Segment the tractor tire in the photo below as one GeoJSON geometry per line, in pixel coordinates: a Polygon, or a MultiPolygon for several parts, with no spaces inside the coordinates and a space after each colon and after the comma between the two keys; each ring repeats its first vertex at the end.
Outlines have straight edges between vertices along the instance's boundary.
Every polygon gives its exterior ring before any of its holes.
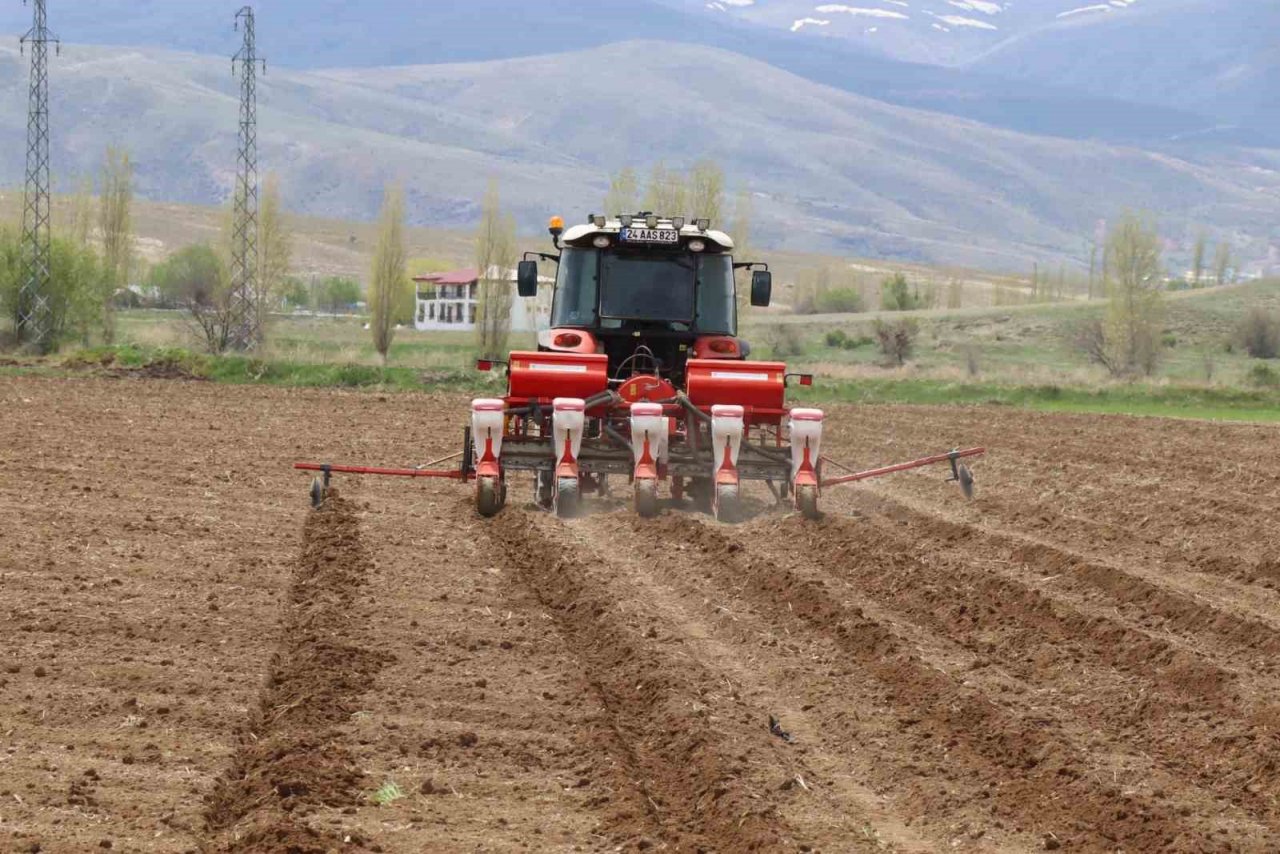
{"type": "Polygon", "coordinates": [[[651,518],[657,515],[658,509],[657,482],[649,479],[641,479],[634,482],[634,504],[637,515],[643,518],[651,518]]]}
{"type": "Polygon", "coordinates": [[[818,506],[818,493],[815,486],[801,486],[796,489],[796,504],[797,508],[804,518],[810,520],[818,520],[821,516],[818,506]]]}
{"type": "Polygon", "coordinates": [[[497,478],[489,477],[482,477],[477,480],[476,502],[479,515],[487,518],[495,516],[502,508],[505,503],[505,486],[497,478]]]}
{"type": "Polygon", "coordinates": [[[310,499],[312,508],[317,509],[321,507],[327,497],[328,491],[324,485],[321,477],[318,476],[313,478],[310,489],[310,499]]]}
{"type": "Polygon", "coordinates": [[[572,518],[579,515],[581,504],[581,496],[579,479],[574,478],[560,478],[557,483],[553,509],[556,515],[561,518],[572,518]]]}
{"type": "Polygon", "coordinates": [[[957,471],[958,477],[958,483],[965,498],[971,500],[974,498],[975,486],[975,481],[971,469],[966,465],[960,464],[957,471]]]}
{"type": "Polygon", "coordinates": [[[740,485],[717,485],[715,489],[714,512],[715,518],[719,521],[727,523],[735,523],[741,521],[742,514],[740,485]]]}

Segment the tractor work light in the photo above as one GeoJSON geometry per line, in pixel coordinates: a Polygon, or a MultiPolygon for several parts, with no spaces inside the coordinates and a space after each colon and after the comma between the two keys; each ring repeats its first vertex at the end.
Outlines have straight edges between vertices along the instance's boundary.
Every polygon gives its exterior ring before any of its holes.
{"type": "Polygon", "coordinates": [[[706,232],[709,228],[710,224],[710,220],[706,218],[700,218],[695,220],[695,225],[699,231],[706,232]]]}
{"type": "Polygon", "coordinates": [[[672,220],[673,227],[677,230],[682,230],[686,222],[686,218],[682,216],[677,217],[673,217],[672,220]]]}
{"type": "Polygon", "coordinates": [[[645,219],[646,228],[652,229],[656,228],[658,223],[658,217],[654,214],[648,214],[645,219]]]}
{"type": "Polygon", "coordinates": [[[688,242],[688,248],[691,252],[698,253],[703,252],[707,246],[703,240],[695,239],[688,242]]]}
{"type": "Polygon", "coordinates": [[[593,245],[599,249],[604,249],[609,247],[611,241],[607,235],[597,235],[593,240],[593,245]]]}
{"type": "Polygon", "coordinates": [[[607,220],[605,215],[592,215],[592,222],[596,228],[604,228],[606,224],[607,220]]]}
{"type": "Polygon", "coordinates": [[[581,334],[573,332],[559,333],[554,340],[555,346],[568,348],[577,347],[583,343],[583,339],[581,334]]]}
{"type": "Polygon", "coordinates": [[[630,214],[621,214],[619,217],[620,224],[625,228],[631,227],[633,220],[633,216],[630,214]]]}

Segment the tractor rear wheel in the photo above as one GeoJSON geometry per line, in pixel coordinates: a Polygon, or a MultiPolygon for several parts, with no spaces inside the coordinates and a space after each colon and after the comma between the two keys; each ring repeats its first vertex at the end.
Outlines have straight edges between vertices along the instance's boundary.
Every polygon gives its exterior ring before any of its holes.
{"type": "Polygon", "coordinates": [[[477,487],[476,500],[478,513],[483,517],[492,517],[500,511],[505,503],[505,486],[498,478],[490,477],[482,477],[477,479],[477,487]]]}
{"type": "Polygon", "coordinates": [[[637,515],[643,518],[650,518],[656,516],[658,512],[657,482],[648,478],[634,480],[634,504],[637,515]]]}
{"type": "Polygon", "coordinates": [[[796,506],[804,518],[811,520],[816,520],[820,518],[820,513],[818,507],[818,495],[817,488],[810,485],[796,487],[796,506]]]}
{"type": "Polygon", "coordinates": [[[715,485],[714,515],[719,522],[734,523],[741,520],[741,494],[739,485],[725,484],[715,485]]]}
{"type": "Polygon", "coordinates": [[[581,497],[579,480],[575,478],[561,478],[557,480],[554,502],[554,511],[559,518],[571,518],[577,516],[580,509],[581,497]]]}

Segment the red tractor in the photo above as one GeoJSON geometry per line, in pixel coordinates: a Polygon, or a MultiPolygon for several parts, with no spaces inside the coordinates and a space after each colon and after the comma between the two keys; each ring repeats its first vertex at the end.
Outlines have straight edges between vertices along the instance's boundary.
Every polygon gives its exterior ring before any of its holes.
{"type": "Polygon", "coordinates": [[[734,261],[732,239],[705,221],[641,213],[610,218],[598,214],[566,230],[558,216],[550,222],[556,254],[527,253],[516,274],[520,298],[537,296],[538,258],[557,265],[550,328],[538,334],[537,350],[511,352],[507,361],[480,360],[479,369],[507,368],[506,396],[474,400],[459,468],[379,469],[300,463],[296,467],[323,473],[313,484],[312,501],[322,501],[332,471],[475,480],[478,513],[490,517],[503,508],[512,474],[531,472],[536,503],[564,517],[578,513],[584,495],[605,493],[610,476],[629,480],[637,513],[645,517],[658,513],[663,482],[674,505],[689,503],[729,522],[740,518],[744,481],[763,481],[778,502],[791,502],[807,518],[817,518],[821,487],[949,460],[953,478],[970,495],[973,476],[959,460],[982,453],[982,449],[952,452],[883,469],[823,479],[821,448],[824,414],[820,409],[788,407],[785,400],[787,384],[811,385],[810,375],[790,373],[783,362],[751,360],[749,344],[737,337],[736,270],[751,270],[750,301],[754,307],[769,306],[773,281],[766,264],[734,261]]]}

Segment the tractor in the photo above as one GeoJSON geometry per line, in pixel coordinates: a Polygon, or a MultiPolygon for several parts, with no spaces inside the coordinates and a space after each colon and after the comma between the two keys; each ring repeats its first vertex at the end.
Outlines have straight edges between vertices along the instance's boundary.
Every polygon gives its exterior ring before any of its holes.
{"type": "Polygon", "coordinates": [[[733,240],[706,220],[642,212],[612,217],[596,214],[569,228],[556,216],[548,226],[555,253],[529,252],[518,264],[516,282],[519,298],[535,298],[539,287],[539,260],[556,266],[549,328],[538,333],[536,349],[511,352],[506,360],[480,359],[476,366],[482,371],[506,370],[506,396],[473,400],[457,468],[385,469],[298,462],[297,468],[319,472],[312,486],[312,502],[322,501],[333,472],[448,478],[474,482],[476,509],[487,518],[503,509],[514,474],[530,473],[535,503],[563,518],[579,514],[585,495],[608,493],[610,478],[629,481],[635,513],[648,518],[665,505],[696,508],[729,523],[743,518],[743,487],[746,481],[762,481],[778,503],[790,504],[806,518],[818,519],[821,488],[935,463],[950,462],[952,479],[970,496],[974,478],[962,459],[982,454],[984,449],[959,450],[868,472],[849,472],[825,479],[821,447],[825,413],[817,408],[787,406],[788,385],[811,386],[813,376],[789,371],[782,361],[751,359],[751,345],[738,336],[737,271],[749,271],[749,304],[764,309],[772,300],[772,275],[766,263],[735,261],[733,240]]]}

